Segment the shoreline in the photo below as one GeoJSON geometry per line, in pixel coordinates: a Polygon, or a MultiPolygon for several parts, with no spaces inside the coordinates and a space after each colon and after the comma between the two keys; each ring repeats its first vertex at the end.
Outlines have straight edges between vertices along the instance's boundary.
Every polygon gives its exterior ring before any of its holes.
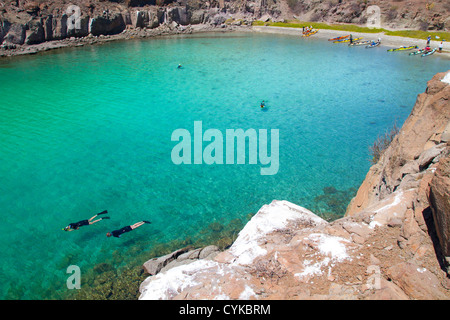
{"type": "MultiPolygon", "coordinates": [[[[385,35],[384,33],[373,33],[351,32],[354,38],[363,37],[364,40],[375,40],[381,37],[381,46],[390,47],[396,47],[416,45],[420,48],[425,47],[426,41],[421,39],[409,38],[405,37],[385,35]]],[[[255,32],[291,35],[299,36],[302,32],[297,28],[265,26],[253,26],[252,29],[255,32]]],[[[331,38],[337,37],[350,34],[351,33],[347,31],[324,29],[319,29],[319,31],[311,37],[327,40],[331,38]]],[[[449,48],[444,49],[441,53],[435,52],[440,56],[450,59],[450,53],[449,48]]],[[[433,48],[438,47],[440,41],[431,40],[430,47],[433,48]]],[[[406,51],[411,53],[412,51],[406,51]]]]}
{"type": "Polygon", "coordinates": [[[162,25],[154,29],[134,28],[128,28],[119,34],[94,36],[90,34],[84,37],[74,37],[57,40],[46,41],[38,44],[28,45],[17,45],[15,49],[4,50],[0,50],[0,61],[5,58],[10,58],[20,56],[34,55],[43,52],[52,51],[58,49],[80,47],[90,45],[98,45],[113,41],[144,39],[168,36],[185,35],[199,34],[211,32],[216,33],[221,33],[232,32],[239,28],[242,32],[245,27],[228,26],[227,28],[221,27],[216,27],[212,25],[201,24],[199,25],[179,26],[175,27],[168,25],[162,25]]]}
{"type": "Polygon", "coordinates": [[[165,24],[153,29],[141,28],[128,28],[119,34],[94,36],[90,34],[84,37],[74,37],[57,40],[46,41],[38,44],[28,45],[17,45],[16,49],[0,50],[0,62],[6,58],[11,58],[19,56],[25,56],[39,54],[37,53],[52,51],[58,49],[80,47],[92,45],[99,45],[113,41],[137,40],[142,39],[148,39],[160,37],[193,35],[207,33],[218,33],[241,32],[252,32],[251,27],[237,26],[226,26],[226,27],[203,24],[183,26],[179,25],[175,27],[165,24]]]}
{"type": "MultiPolygon", "coordinates": [[[[266,26],[238,26],[232,25],[216,26],[204,24],[172,27],[169,25],[162,25],[153,29],[129,28],[118,34],[112,35],[89,36],[76,38],[75,37],[58,40],[48,41],[32,45],[19,45],[16,49],[8,50],[0,50],[0,61],[5,58],[10,58],[18,56],[26,56],[51,51],[58,49],[80,47],[90,45],[98,45],[112,41],[127,40],[145,39],[169,36],[186,35],[193,35],[207,33],[226,33],[241,32],[260,33],[277,34],[299,36],[301,31],[299,28],[266,26]]],[[[381,46],[393,48],[396,47],[416,45],[421,48],[426,45],[426,40],[405,37],[385,35],[384,33],[373,33],[351,32],[355,39],[360,37],[369,40],[381,38],[381,46]]],[[[349,34],[348,31],[325,29],[321,29],[312,37],[324,40],[349,34]]],[[[450,52],[449,48],[445,48],[441,53],[436,52],[437,55],[450,60],[450,52]]],[[[438,48],[440,41],[431,40],[431,48],[438,48]]]]}

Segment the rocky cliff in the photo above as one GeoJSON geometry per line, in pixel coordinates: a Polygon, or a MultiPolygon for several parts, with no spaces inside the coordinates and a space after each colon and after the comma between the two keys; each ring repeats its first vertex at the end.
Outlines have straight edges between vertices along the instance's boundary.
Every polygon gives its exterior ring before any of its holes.
{"type": "Polygon", "coordinates": [[[141,299],[450,299],[450,284],[448,271],[450,210],[450,102],[450,71],[436,75],[429,82],[425,93],[419,95],[411,114],[396,137],[377,163],[370,170],[356,197],[349,206],[346,216],[332,222],[327,222],[308,210],[286,201],[275,201],[262,207],[246,225],[230,248],[222,252],[213,247],[188,251],[184,250],[147,262],[143,267],[150,276],[140,285],[141,299]]]}
{"type": "Polygon", "coordinates": [[[212,0],[208,1],[194,0],[112,0],[108,1],[76,0],[71,1],[61,0],[52,1],[42,0],[9,0],[0,3],[0,41],[3,50],[13,50],[22,45],[30,45],[73,37],[80,37],[118,34],[128,29],[154,29],[163,25],[182,26],[204,24],[215,26],[225,26],[224,22],[239,24],[251,24],[254,19],[266,20],[271,19],[275,21],[296,18],[308,21],[323,21],[331,23],[348,23],[365,24],[372,14],[366,9],[371,5],[377,5],[380,9],[382,27],[443,30],[448,30],[450,7],[447,2],[425,3],[420,0],[413,0],[406,2],[399,0],[350,1],[332,0],[301,0],[212,0]]]}
{"type": "MultiPolygon", "coordinates": [[[[414,192],[410,213],[420,225],[424,225],[423,217],[432,213],[443,256],[450,256],[450,231],[449,227],[450,199],[449,165],[450,113],[450,89],[448,77],[445,72],[436,75],[428,82],[426,91],[419,95],[411,114],[405,122],[401,130],[381,156],[377,164],[371,167],[357,194],[348,207],[345,215],[353,216],[362,212],[367,212],[375,204],[403,191],[414,192]]],[[[420,240],[427,237],[427,227],[422,230],[416,230],[411,238],[404,234],[402,239],[409,239],[405,243],[416,249],[420,248],[420,240]]]]}

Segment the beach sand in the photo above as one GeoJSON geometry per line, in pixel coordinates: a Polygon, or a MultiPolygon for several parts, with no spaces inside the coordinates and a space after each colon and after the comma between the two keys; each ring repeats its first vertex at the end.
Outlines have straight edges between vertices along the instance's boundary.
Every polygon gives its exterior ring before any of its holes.
{"type": "MultiPolygon", "coordinates": [[[[0,50],[0,58],[5,57],[32,54],[40,52],[63,48],[99,44],[112,41],[142,38],[147,38],[159,36],[184,35],[192,35],[204,33],[227,32],[257,32],[300,36],[303,31],[299,28],[260,26],[229,26],[226,28],[203,24],[184,27],[182,31],[170,29],[167,24],[155,29],[145,29],[141,30],[127,29],[121,33],[116,35],[95,37],[91,36],[79,38],[67,38],[62,40],[48,41],[39,44],[18,46],[17,50],[0,50]]],[[[387,47],[396,47],[416,45],[420,48],[424,48],[426,44],[425,40],[403,37],[385,35],[384,33],[368,33],[352,32],[353,38],[363,37],[364,40],[376,40],[381,37],[381,45],[387,47]]],[[[346,31],[323,29],[319,29],[319,31],[311,38],[328,39],[350,34],[346,31]]],[[[436,52],[435,56],[445,57],[450,60],[450,42],[444,42],[444,48],[442,53],[436,52]]],[[[440,41],[431,40],[431,48],[438,48],[440,41]]]]}
{"type": "MultiPolygon", "coordinates": [[[[351,32],[353,38],[357,38],[361,37],[365,40],[376,40],[381,37],[381,45],[388,47],[396,47],[416,45],[420,48],[424,48],[426,45],[426,40],[403,37],[395,36],[389,36],[382,33],[369,33],[351,32]]],[[[298,28],[281,27],[259,26],[253,26],[252,29],[254,32],[258,32],[279,34],[298,35],[302,35],[302,30],[298,28]]],[[[323,29],[319,29],[319,31],[311,37],[323,39],[329,39],[350,34],[350,32],[346,31],[323,29]]],[[[450,59],[450,42],[444,42],[444,47],[441,53],[436,52],[435,54],[450,59]]],[[[440,41],[435,41],[431,40],[430,47],[433,48],[438,48],[440,41]]]]}

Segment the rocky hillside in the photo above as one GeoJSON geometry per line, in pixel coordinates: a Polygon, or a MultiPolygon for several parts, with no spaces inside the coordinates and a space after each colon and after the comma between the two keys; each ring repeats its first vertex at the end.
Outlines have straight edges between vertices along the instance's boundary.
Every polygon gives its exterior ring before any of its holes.
{"type": "Polygon", "coordinates": [[[323,0],[287,0],[293,12],[300,20],[313,21],[321,21],[331,23],[339,23],[366,24],[369,18],[374,16],[366,10],[371,6],[375,5],[380,8],[381,26],[387,29],[439,30],[448,30],[450,23],[450,6],[449,2],[444,0],[434,1],[411,0],[413,1],[397,0],[351,1],[335,0],[321,1],[323,0]]]}
{"type": "Polygon", "coordinates": [[[450,71],[434,76],[429,82],[425,93],[419,95],[413,110],[398,135],[376,164],[371,169],[344,217],[332,222],[327,222],[308,210],[286,201],[275,201],[262,207],[246,225],[230,248],[222,252],[213,247],[193,250],[180,250],[166,256],[150,260],[143,265],[149,276],[140,287],[141,299],[422,299],[450,299],[449,257],[450,253],[450,110],[450,71]]]}
{"type": "Polygon", "coordinates": [[[16,46],[38,44],[46,41],[57,40],[73,37],[80,37],[118,34],[127,29],[138,28],[152,29],[167,24],[183,25],[208,24],[221,27],[228,20],[240,24],[249,24],[256,19],[269,20],[279,20],[296,18],[308,21],[324,21],[329,22],[365,24],[371,15],[367,10],[369,5],[377,5],[380,9],[382,27],[447,30],[450,22],[449,17],[450,8],[448,1],[442,0],[430,3],[420,0],[381,0],[365,1],[353,0],[349,1],[337,0],[255,0],[251,1],[239,0],[212,0],[208,1],[192,0],[111,0],[107,1],[81,0],[58,0],[54,1],[40,0],[8,0],[0,2],[0,39],[3,49],[12,49],[16,46]]]}

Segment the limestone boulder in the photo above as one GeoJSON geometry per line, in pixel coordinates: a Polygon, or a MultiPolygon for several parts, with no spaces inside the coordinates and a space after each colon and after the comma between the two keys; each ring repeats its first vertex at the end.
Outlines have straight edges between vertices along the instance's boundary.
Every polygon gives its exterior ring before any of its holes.
{"type": "Polygon", "coordinates": [[[26,37],[25,44],[29,44],[28,45],[41,43],[45,41],[45,33],[44,29],[43,22],[42,20],[38,20],[36,21],[31,21],[28,25],[28,29],[26,32],[26,37]]]}
{"type": "Polygon", "coordinates": [[[447,146],[446,142],[441,144],[437,145],[428,149],[421,153],[418,159],[419,170],[421,171],[428,167],[436,157],[438,157],[446,147],[447,146]]]}
{"type": "Polygon", "coordinates": [[[144,263],[143,267],[146,272],[151,275],[154,275],[160,272],[162,268],[163,268],[172,261],[177,259],[177,257],[187,252],[188,250],[187,248],[183,248],[175,251],[171,253],[164,256],[152,259],[144,263]]]}
{"type": "Polygon", "coordinates": [[[0,21],[0,43],[2,43],[4,38],[8,32],[11,25],[11,24],[8,20],[4,19],[3,21],[0,21]]]}
{"type": "Polygon", "coordinates": [[[84,37],[88,35],[89,33],[90,16],[82,16],[81,18],[80,16],[80,21],[79,28],[76,28],[72,26],[68,26],[67,35],[69,37],[84,37]]]}
{"type": "Polygon", "coordinates": [[[414,299],[422,300],[443,299],[447,299],[439,280],[431,271],[424,267],[421,267],[411,262],[402,262],[391,267],[386,271],[391,280],[399,287],[410,297],[414,299]]]}
{"type": "Polygon", "coordinates": [[[48,15],[44,20],[44,33],[45,41],[49,41],[53,40],[53,15],[48,15]]]}
{"type": "Polygon", "coordinates": [[[205,15],[205,11],[203,10],[195,10],[191,12],[190,21],[191,24],[199,24],[203,23],[205,15]]]}
{"type": "Polygon", "coordinates": [[[53,17],[52,20],[53,40],[58,40],[63,39],[67,37],[68,29],[67,20],[68,22],[68,16],[65,14],[61,15],[63,16],[57,18],[53,17]]]}
{"type": "Polygon", "coordinates": [[[95,36],[104,35],[112,35],[121,33],[126,27],[122,14],[118,13],[113,14],[109,17],[102,16],[98,16],[92,19],[91,20],[89,29],[91,34],[95,36]]]}
{"type": "Polygon", "coordinates": [[[13,23],[10,27],[8,32],[4,38],[4,43],[15,44],[21,45],[24,44],[26,36],[26,26],[18,23],[13,23]]]}

